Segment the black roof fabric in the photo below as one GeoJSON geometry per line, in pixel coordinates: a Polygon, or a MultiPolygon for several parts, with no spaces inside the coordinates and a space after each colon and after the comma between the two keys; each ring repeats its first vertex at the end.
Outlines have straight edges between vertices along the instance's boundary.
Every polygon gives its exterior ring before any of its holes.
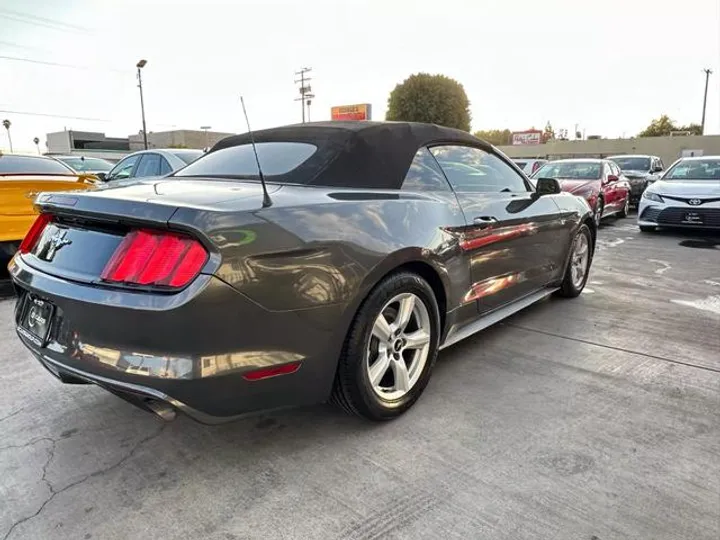
{"type": "MultiPolygon", "coordinates": [[[[375,189],[399,189],[418,149],[428,144],[449,143],[469,145],[489,149],[487,144],[466,132],[430,124],[403,122],[320,122],[291,125],[253,132],[255,142],[302,142],[314,144],[319,149],[308,160],[288,174],[267,178],[276,182],[337,187],[355,187],[375,189]]],[[[209,152],[252,142],[248,132],[221,140],[209,152]]]]}

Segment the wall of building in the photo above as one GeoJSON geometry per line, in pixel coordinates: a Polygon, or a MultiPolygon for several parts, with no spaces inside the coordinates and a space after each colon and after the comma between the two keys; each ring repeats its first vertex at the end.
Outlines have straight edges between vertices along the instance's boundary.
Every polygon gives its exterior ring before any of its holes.
{"type": "MultiPolygon", "coordinates": [[[[212,146],[217,142],[234,134],[230,133],[196,130],[175,130],[164,132],[148,132],[148,148],[170,148],[172,147],[201,149],[212,146]]],[[[135,151],[144,149],[143,137],[141,133],[129,136],[130,147],[131,151],[135,151]]]]}
{"type": "Polygon", "coordinates": [[[720,135],[706,136],[652,137],[628,139],[606,139],[575,141],[552,141],[546,144],[530,146],[500,146],[500,150],[511,157],[524,158],[536,157],[550,159],[558,159],[576,157],[604,157],[616,154],[645,154],[659,156],[667,167],[682,155],[683,150],[701,150],[704,155],[720,155],[720,135]]]}

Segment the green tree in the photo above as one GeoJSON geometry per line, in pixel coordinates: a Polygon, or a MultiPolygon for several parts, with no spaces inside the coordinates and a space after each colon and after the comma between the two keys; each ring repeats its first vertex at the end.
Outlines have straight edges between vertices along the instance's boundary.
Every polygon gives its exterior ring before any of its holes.
{"type": "Polygon", "coordinates": [[[432,75],[425,73],[419,73],[410,76],[404,81],[396,86],[389,96],[386,119],[393,121],[409,121],[433,123],[440,125],[469,131],[471,118],[469,107],[469,100],[461,83],[443,75],[432,75]]]}
{"type": "Polygon", "coordinates": [[[677,127],[671,119],[666,115],[662,115],[658,118],[653,120],[647,128],[638,134],[638,137],[648,137],[667,136],[674,131],[678,131],[677,127]]]}
{"type": "Polygon", "coordinates": [[[685,132],[689,132],[693,135],[702,135],[702,125],[692,123],[685,126],[680,126],[677,131],[685,132]]]}
{"type": "Polygon", "coordinates": [[[478,131],[474,133],[475,136],[489,143],[497,146],[508,145],[512,144],[512,132],[508,129],[501,130],[497,129],[492,130],[478,131]]]}

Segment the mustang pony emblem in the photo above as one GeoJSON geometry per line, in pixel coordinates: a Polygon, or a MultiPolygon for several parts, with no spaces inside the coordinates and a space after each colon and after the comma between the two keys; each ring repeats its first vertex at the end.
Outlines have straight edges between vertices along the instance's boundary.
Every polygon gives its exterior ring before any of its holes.
{"type": "Polygon", "coordinates": [[[57,232],[49,239],[48,243],[44,249],[46,249],[45,253],[41,253],[40,259],[50,262],[54,257],[56,252],[63,247],[72,243],[72,241],[66,238],[67,231],[63,230],[57,232]]]}

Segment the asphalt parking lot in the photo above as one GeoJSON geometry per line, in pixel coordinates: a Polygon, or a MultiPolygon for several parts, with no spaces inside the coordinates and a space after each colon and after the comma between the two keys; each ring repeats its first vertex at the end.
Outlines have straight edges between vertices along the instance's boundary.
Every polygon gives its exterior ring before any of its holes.
{"type": "Polygon", "coordinates": [[[140,538],[273,539],[558,538],[600,540],[619,538],[710,539],[720,538],[720,237],[669,232],[641,234],[631,219],[611,220],[600,230],[598,250],[586,292],[576,300],[549,299],[441,353],[432,381],[419,403],[401,419],[382,425],[366,424],[326,405],[267,415],[213,428],[181,417],[168,424],[93,386],[64,386],[50,377],[20,345],[11,323],[12,301],[0,301],[0,539],[109,539],[140,538]]]}

